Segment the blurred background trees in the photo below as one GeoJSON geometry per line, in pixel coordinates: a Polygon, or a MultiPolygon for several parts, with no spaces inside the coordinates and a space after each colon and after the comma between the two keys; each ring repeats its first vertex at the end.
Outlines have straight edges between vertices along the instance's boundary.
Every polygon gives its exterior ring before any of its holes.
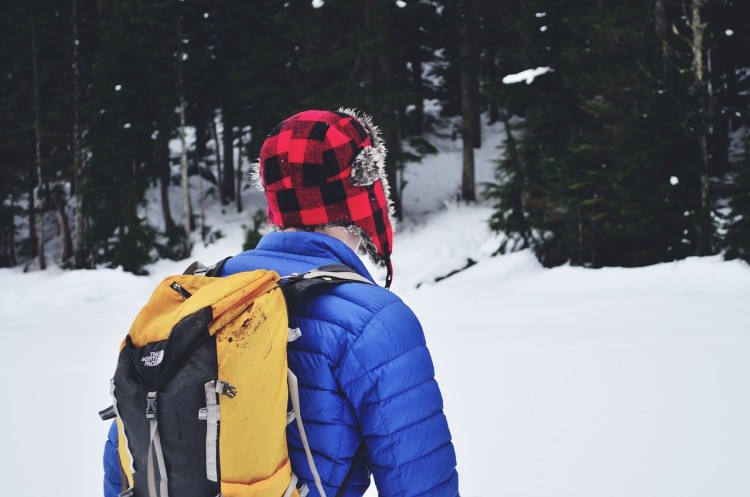
{"type": "Polygon", "coordinates": [[[3,32],[0,45],[0,176],[0,266],[44,267],[49,261],[81,269],[110,264],[139,274],[155,256],[181,258],[189,256],[191,236],[208,237],[204,206],[207,196],[239,212],[247,173],[242,166],[257,157],[265,134],[284,117],[307,108],[356,107],[374,115],[389,147],[389,174],[400,216],[403,168],[430,149],[429,132],[454,122],[463,146],[461,200],[476,201],[486,194],[496,208],[490,226],[506,235],[501,251],[532,248],[544,265],[636,266],[717,252],[750,260],[750,3],[725,0],[634,0],[621,2],[530,0],[324,0],[127,0],[36,0],[21,3],[0,0],[3,32]],[[496,183],[476,185],[473,152],[483,143],[481,120],[497,126],[505,145],[498,153],[496,183]],[[147,190],[160,192],[160,224],[147,222],[144,203],[147,190]],[[200,178],[200,191],[186,192],[178,211],[169,197],[188,178],[200,178]],[[545,67],[530,83],[510,83],[506,76],[545,67]],[[425,113],[425,101],[437,102],[441,114],[425,113]],[[190,133],[189,148],[174,141],[190,133]]]}

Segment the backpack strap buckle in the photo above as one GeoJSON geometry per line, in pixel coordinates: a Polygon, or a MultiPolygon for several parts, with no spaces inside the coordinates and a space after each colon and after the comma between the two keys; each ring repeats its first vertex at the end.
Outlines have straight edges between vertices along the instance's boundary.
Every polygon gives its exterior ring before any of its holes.
{"type": "Polygon", "coordinates": [[[147,396],[146,413],[146,419],[152,420],[156,418],[157,406],[157,400],[156,398],[157,392],[149,392],[147,396]]]}

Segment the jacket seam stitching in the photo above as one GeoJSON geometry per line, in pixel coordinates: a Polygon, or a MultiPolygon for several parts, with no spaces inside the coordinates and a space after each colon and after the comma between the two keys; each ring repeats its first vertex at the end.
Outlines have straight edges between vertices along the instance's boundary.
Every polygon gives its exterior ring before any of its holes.
{"type": "MultiPolygon", "coordinates": [[[[346,362],[346,360],[350,353],[353,353],[353,348],[362,337],[367,329],[376,317],[377,317],[386,309],[393,305],[400,303],[401,302],[397,300],[388,304],[380,309],[370,317],[370,319],[363,325],[359,334],[349,346],[342,358],[342,363],[346,362]]],[[[344,385],[347,385],[355,380],[351,380],[344,385]]],[[[360,364],[363,363],[357,359],[360,364]]],[[[362,375],[361,377],[366,375],[362,375]]]]}
{"type": "MultiPolygon", "coordinates": [[[[367,371],[363,374],[357,377],[352,379],[343,385],[348,385],[364,377],[369,375],[373,370],[379,369],[398,360],[404,356],[420,348],[425,347],[425,344],[421,343],[409,349],[404,351],[393,358],[385,362],[379,364],[373,367],[367,371]]],[[[378,402],[381,402],[388,399],[382,399],[378,398],[378,402]]],[[[398,393],[402,393],[406,391],[405,390],[398,393]]],[[[360,364],[362,364],[359,360],[360,364]]]]}
{"type": "MultiPolygon", "coordinates": [[[[430,376],[430,377],[416,384],[396,393],[385,398],[380,399],[379,402],[387,402],[397,397],[404,395],[408,392],[417,388],[418,388],[431,381],[434,380],[434,376],[430,376]]],[[[369,401],[368,404],[372,404],[369,401]]],[[[441,406],[442,411],[443,406],[441,406]]]]}
{"type": "Polygon", "coordinates": [[[420,419],[409,424],[399,428],[393,431],[392,434],[399,433],[403,431],[407,430],[423,423],[425,423],[437,415],[443,412],[442,407],[440,410],[433,412],[426,416],[420,419]]]}
{"type": "MultiPolygon", "coordinates": [[[[429,452],[411,460],[405,462],[400,466],[405,466],[414,463],[423,459],[431,456],[437,453],[452,444],[451,439],[438,447],[429,452]]],[[[381,467],[388,468],[390,467],[379,466],[375,465],[377,467],[381,467]]],[[[396,465],[391,468],[396,469],[396,465]]]]}

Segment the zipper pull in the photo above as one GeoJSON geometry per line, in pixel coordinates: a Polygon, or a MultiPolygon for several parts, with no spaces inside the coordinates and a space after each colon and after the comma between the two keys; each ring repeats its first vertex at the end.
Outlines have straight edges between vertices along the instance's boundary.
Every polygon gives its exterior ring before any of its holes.
{"type": "Polygon", "coordinates": [[[176,282],[172,282],[171,286],[169,287],[181,294],[182,297],[186,300],[192,296],[193,295],[176,282]]]}

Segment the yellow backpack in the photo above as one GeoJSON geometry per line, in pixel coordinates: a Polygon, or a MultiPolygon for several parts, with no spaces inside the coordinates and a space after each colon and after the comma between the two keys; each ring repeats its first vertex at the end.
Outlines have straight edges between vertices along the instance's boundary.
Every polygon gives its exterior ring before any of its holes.
{"type": "Polygon", "coordinates": [[[307,441],[300,414],[296,377],[287,367],[287,343],[301,337],[301,332],[288,326],[288,305],[295,305],[310,289],[351,281],[373,284],[344,265],[329,266],[283,278],[273,271],[258,270],[221,277],[210,276],[219,271],[193,265],[185,274],[164,278],[137,316],[121,346],[116,371],[110,385],[114,405],[100,413],[103,419],[117,418],[124,490],[121,497],[208,497],[304,497],[308,490],[292,472],[286,442],[286,426],[296,420],[318,491],[325,496],[307,441]],[[292,411],[286,412],[291,398],[292,411]]]}

